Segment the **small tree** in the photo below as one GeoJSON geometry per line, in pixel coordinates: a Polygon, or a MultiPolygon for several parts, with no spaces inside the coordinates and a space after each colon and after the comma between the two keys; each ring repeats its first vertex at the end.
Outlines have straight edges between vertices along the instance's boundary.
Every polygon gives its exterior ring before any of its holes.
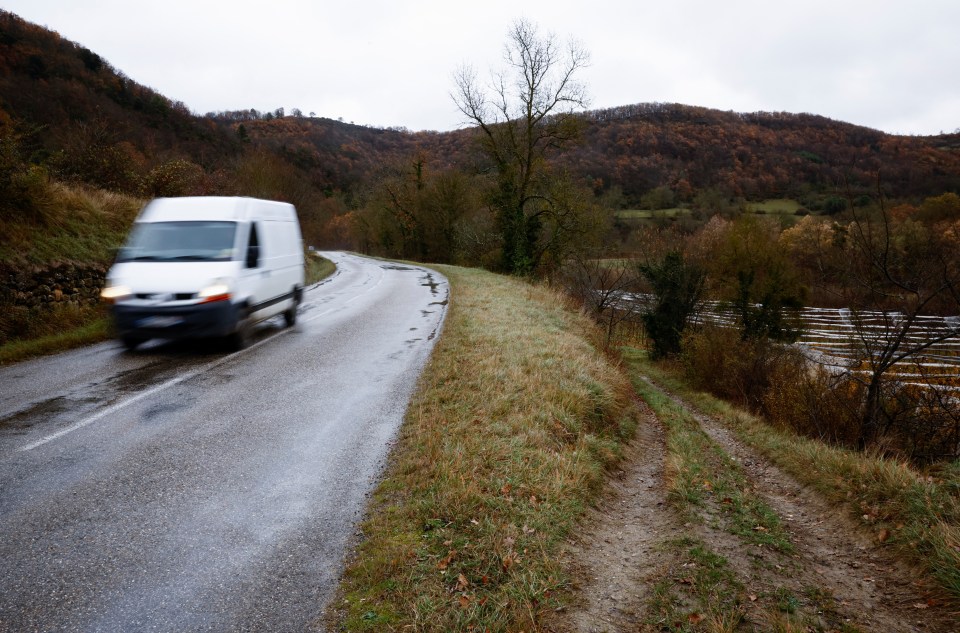
{"type": "Polygon", "coordinates": [[[797,270],[778,246],[779,227],[775,222],[746,215],[723,227],[716,246],[713,273],[720,286],[720,292],[734,312],[743,339],[762,338],[791,342],[799,335],[796,313],[802,306],[806,291],[802,284],[797,270]]]}
{"type": "Polygon", "coordinates": [[[502,242],[502,268],[514,274],[527,274],[537,269],[550,244],[570,244],[560,235],[580,229],[576,222],[568,222],[574,209],[562,201],[557,186],[563,179],[551,174],[547,159],[549,155],[572,142],[578,136],[580,124],[573,111],[587,106],[586,88],[576,80],[576,75],[588,62],[588,53],[574,41],[561,48],[553,35],[541,36],[535,25],[525,20],[518,20],[510,30],[505,51],[506,70],[494,72],[489,88],[480,84],[472,68],[465,66],[456,73],[454,101],[469,123],[477,127],[483,153],[492,162],[496,175],[496,183],[491,197],[502,242]],[[545,242],[545,235],[553,235],[549,242],[545,242]]]}
{"type": "Polygon", "coordinates": [[[690,318],[694,313],[703,293],[706,273],[697,266],[687,263],[679,252],[669,252],[660,263],[647,263],[639,265],[639,270],[652,286],[654,299],[652,306],[643,313],[643,320],[647,334],[653,344],[652,357],[657,358],[680,353],[683,332],[690,318]]]}
{"type": "Polygon", "coordinates": [[[588,256],[581,253],[570,258],[561,271],[560,281],[568,294],[577,299],[606,330],[606,345],[609,346],[618,325],[636,315],[635,303],[627,299],[627,295],[636,285],[636,271],[624,261],[605,261],[601,258],[588,256]]]}

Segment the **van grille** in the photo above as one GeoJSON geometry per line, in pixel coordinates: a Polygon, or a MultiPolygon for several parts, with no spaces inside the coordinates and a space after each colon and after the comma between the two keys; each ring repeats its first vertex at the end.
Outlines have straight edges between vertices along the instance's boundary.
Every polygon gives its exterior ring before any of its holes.
{"type": "Polygon", "coordinates": [[[137,299],[161,301],[170,300],[189,300],[196,297],[196,293],[180,293],[168,294],[138,293],[134,295],[137,299]]]}

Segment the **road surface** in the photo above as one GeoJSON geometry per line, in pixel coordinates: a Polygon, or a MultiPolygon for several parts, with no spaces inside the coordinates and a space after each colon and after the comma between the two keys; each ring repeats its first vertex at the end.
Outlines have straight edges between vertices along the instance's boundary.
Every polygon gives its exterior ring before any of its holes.
{"type": "Polygon", "coordinates": [[[327,252],[338,265],[337,274],[306,291],[296,327],[282,329],[282,316],[260,326],[249,349],[229,355],[210,345],[150,342],[132,355],[112,342],[0,369],[0,631],[312,631],[339,578],[343,558],[401,421],[416,381],[442,325],[448,298],[448,282],[435,271],[327,252]]]}

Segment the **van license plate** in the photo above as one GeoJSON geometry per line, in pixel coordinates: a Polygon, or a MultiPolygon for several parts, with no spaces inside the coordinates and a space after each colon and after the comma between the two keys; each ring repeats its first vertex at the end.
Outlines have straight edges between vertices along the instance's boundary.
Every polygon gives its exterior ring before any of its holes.
{"type": "Polygon", "coordinates": [[[162,328],[169,327],[181,324],[183,322],[183,318],[170,316],[154,316],[145,318],[139,321],[138,325],[141,327],[156,328],[162,328]]]}

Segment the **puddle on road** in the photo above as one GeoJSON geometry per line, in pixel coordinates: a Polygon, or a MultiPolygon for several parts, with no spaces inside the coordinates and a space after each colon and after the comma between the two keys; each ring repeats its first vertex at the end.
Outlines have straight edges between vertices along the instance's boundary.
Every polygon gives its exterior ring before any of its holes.
{"type": "Polygon", "coordinates": [[[51,399],[32,404],[29,408],[19,411],[7,417],[0,419],[0,430],[12,430],[16,432],[22,432],[28,430],[37,424],[44,423],[61,414],[77,410],[82,405],[87,405],[97,402],[97,398],[90,398],[72,399],[65,396],[58,396],[51,399]]]}
{"type": "Polygon", "coordinates": [[[188,400],[182,400],[172,403],[168,403],[158,404],[151,406],[142,413],[141,422],[150,422],[159,417],[165,414],[174,413],[188,408],[193,403],[193,399],[188,400]]]}
{"type": "Polygon", "coordinates": [[[385,270],[408,271],[414,271],[418,269],[399,265],[391,264],[384,264],[379,267],[385,270]]]}
{"type": "Polygon", "coordinates": [[[433,295],[437,295],[438,291],[437,289],[440,284],[434,280],[432,274],[428,272],[425,276],[421,278],[421,281],[426,281],[420,286],[429,287],[433,295]]]}

